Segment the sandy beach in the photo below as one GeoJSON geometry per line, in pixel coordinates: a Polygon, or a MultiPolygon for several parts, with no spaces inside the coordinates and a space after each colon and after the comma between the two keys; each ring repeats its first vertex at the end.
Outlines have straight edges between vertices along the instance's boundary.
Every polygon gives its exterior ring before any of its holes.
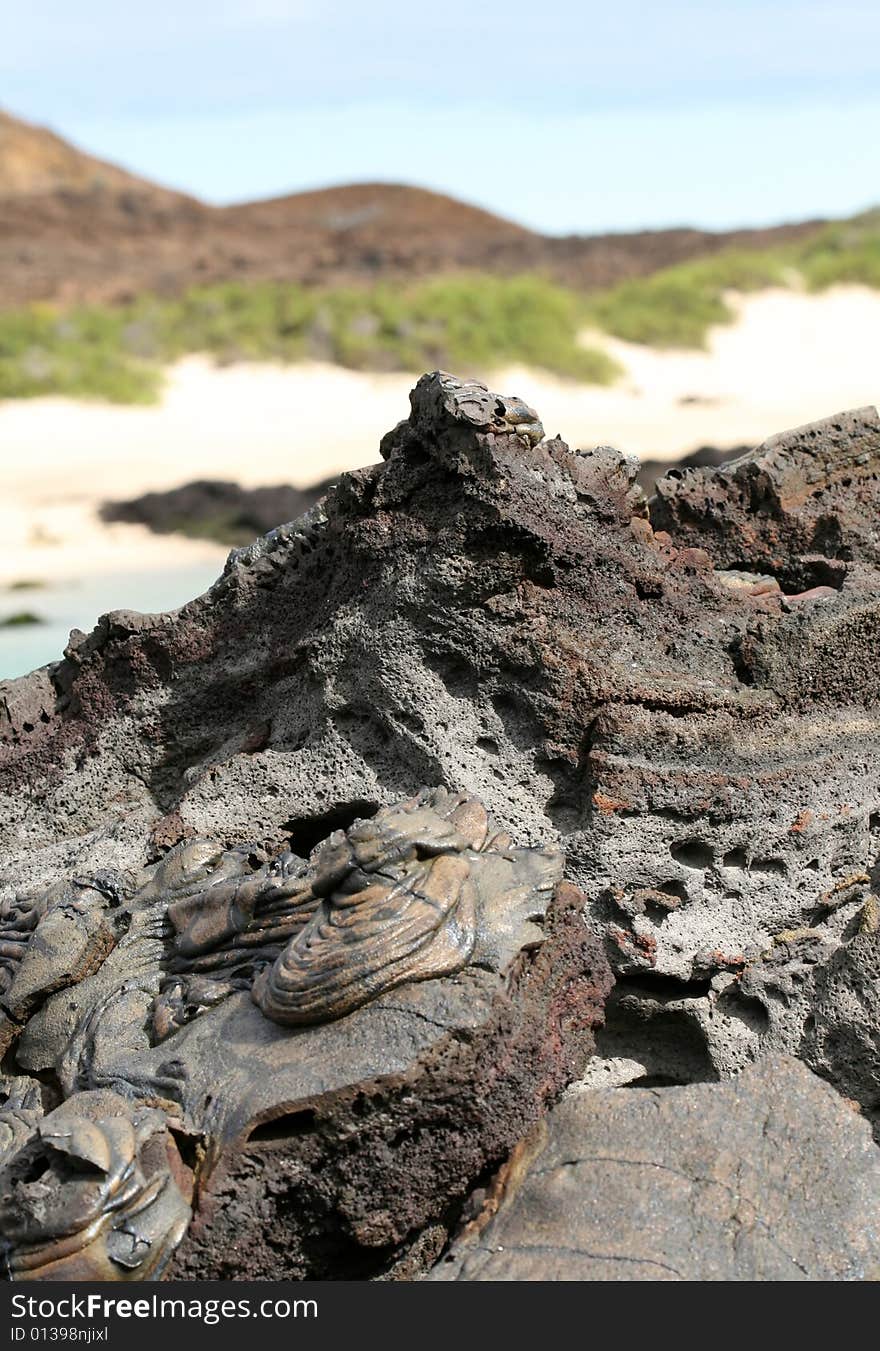
{"type": "MultiPolygon", "coordinates": [[[[60,584],[84,586],[81,627],[95,621],[85,595],[119,596],[113,604],[130,605],[136,592],[144,609],[181,603],[222,566],[224,548],[177,537],[156,537],[138,526],[102,526],[94,514],[101,501],[169,487],[200,477],[233,479],[247,486],[285,481],[301,487],[334,473],[375,462],[380,436],[408,413],[408,393],[418,373],[379,375],[313,363],[289,367],[244,364],[223,368],[194,356],[170,369],[162,402],[154,407],[121,407],[54,398],[0,403],[0,441],[4,486],[0,512],[0,589],[22,580],[52,580],[51,596],[60,584]]],[[[606,443],[645,457],[675,458],[701,445],[756,444],[773,432],[880,398],[880,370],[875,359],[880,325],[880,293],[861,287],[838,287],[818,296],[778,289],[735,300],[738,323],[712,331],[706,352],[663,352],[585,333],[585,341],[603,345],[626,370],[620,382],[609,388],[582,386],[521,367],[492,374],[496,388],[522,396],[539,411],[547,431],[583,448],[606,443]]],[[[2,590],[0,616],[17,608],[50,609],[41,596],[2,590]]],[[[0,644],[0,675],[9,672],[2,651],[12,643],[23,654],[22,636],[6,632],[0,644]]],[[[66,596],[58,624],[79,612],[66,596]]]]}

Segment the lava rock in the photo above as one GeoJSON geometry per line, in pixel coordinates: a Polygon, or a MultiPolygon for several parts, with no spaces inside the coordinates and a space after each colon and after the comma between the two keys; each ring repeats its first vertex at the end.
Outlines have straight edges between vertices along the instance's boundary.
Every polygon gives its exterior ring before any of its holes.
{"type": "Polygon", "coordinates": [[[551,1113],[529,1146],[523,1148],[429,1279],[435,1281],[561,1280],[816,1281],[876,1280],[880,1274],[880,1235],[876,1221],[880,1202],[880,1156],[865,1122],[828,1087],[794,1059],[772,1056],[728,1083],[659,1089],[574,1091],[551,1113]]]}
{"type": "Polygon", "coordinates": [[[134,877],[84,879],[8,905],[0,920],[0,950],[13,953],[0,972],[0,993],[11,1011],[15,1064],[59,1087],[65,1101],[42,1123],[37,1077],[11,1079],[5,1117],[8,1140],[0,1186],[1,1247],[13,1279],[153,1278],[166,1270],[190,1218],[163,1201],[150,1223],[149,1253],[124,1247],[131,1213],[146,1216],[167,1183],[137,1170],[137,1147],[168,1126],[184,1142],[198,1176],[198,1214],[173,1269],[178,1276],[257,1279],[372,1274],[404,1260],[425,1229],[441,1230],[475,1178],[497,1164],[583,1067],[611,980],[603,949],[583,921],[584,896],[562,880],[563,858],[557,847],[518,849],[475,798],[431,789],[333,833],[305,859],[286,849],[270,858],[257,844],[229,848],[205,838],[182,843],[134,877]],[[83,1188],[65,1158],[51,1177],[52,1209],[42,1177],[62,1147],[59,1116],[99,1154],[73,1156],[101,1166],[104,1178],[83,1188]],[[103,933],[102,902],[120,936],[84,962],[83,913],[103,933]],[[130,1128],[116,1120],[127,1103],[134,1114],[130,1128]],[[23,1015],[22,977],[30,1004],[23,1015]]]}
{"type": "Polygon", "coordinates": [[[832,565],[860,559],[876,563],[880,557],[880,538],[875,511],[877,458],[880,451],[880,419],[875,408],[867,407],[845,413],[771,437],[759,447],[717,467],[696,467],[668,474],[656,483],[657,502],[651,516],[657,527],[674,533],[678,540],[697,547],[710,547],[717,565],[773,571],[792,582],[835,585],[843,570],[832,565]],[[811,577],[808,561],[814,560],[811,577]]]}
{"type": "MultiPolygon", "coordinates": [[[[162,1112],[106,1092],[87,1092],[75,1095],[36,1122],[32,1135],[7,1161],[0,1174],[0,1249],[12,1281],[150,1280],[160,1278],[185,1231],[191,1215],[192,1175],[182,1162],[162,1112]]],[[[9,1116],[8,1105],[0,1116],[9,1116]]]]}
{"type": "MultiPolygon", "coordinates": [[[[217,850],[305,858],[318,843],[428,786],[477,798],[518,847],[561,850],[566,882],[583,895],[583,925],[563,925],[571,956],[589,930],[618,977],[585,1082],[679,1084],[730,1077],[767,1054],[794,1053],[872,1114],[880,1091],[871,1035],[877,971],[875,879],[880,847],[880,573],[876,537],[880,490],[878,417],[864,409],[773,439],[734,465],[680,472],[660,482],[650,507],[637,483],[638,462],[606,446],[580,451],[542,433],[539,417],[521,401],[435,371],[412,390],[410,416],[382,439],[382,464],[347,475],[305,515],[233,554],[210,592],[170,615],[106,614],[91,634],[73,634],[63,661],[0,688],[0,904],[98,871],[135,879],[173,849],[208,838],[217,850]]],[[[173,1095],[183,1078],[162,1037],[193,1043],[191,1062],[217,1052],[206,1030],[240,1016],[261,1048],[285,1041],[292,1026],[265,1019],[247,987],[225,991],[215,1010],[204,983],[160,989],[169,940],[163,909],[128,907],[129,927],[93,974],[4,1015],[10,1073],[55,1071],[67,1094],[100,1082],[132,1094],[173,1095]],[[52,1048],[99,988],[109,1003],[99,1038],[70,1039],[60,1060],[52,1048]],[[160,1042],[145,1049],[141,1034],[151,1015],[160,1042]],[[128,966],[135,953],[147,973],[139,983],[128,966]]],[[[392,1153],[378,1105],[358,1159],[375,1161],[323,1195],[307,1153],[276,1190],[295,1187],[323,1247],[296,1258],[303,1270],[319,1270],[344,1231],[347,1271],[407,1263],[405,1225],[446,1226],[439,1196],[460,1195],[493,1152],[503,1152],[559,1089],[590,1039],[561,1048],[546,1090],[523,1092],[526,1112],[508,1114],[502,1136],[460,1156],[447,1177],[417,1110],[400,1139],[422,1139],[394,1193],[422,1197],[367,1218],[367,1195],[392,1153]],[[350,1220],[341,1221],[341,1191],[352,1198],[350,1220]]],[[[552,989],[486,1015],[491,1060],[504,1024],[533,1058],[562,1007],[552,989]]],[[[251,1150],[273,1142],[220,1132],[232,1178],[218,1203],[230,1249],[244,1210],[235,1210],[248,1172],[252,1213],[264,1204],[251,1150]]],[[[492,1098],[469,1051],[455,1071],[457,1113],[492,1116],[492,1098]]],[[[210,1248],[206,1201],[177,1260],[216,1273],[220,1247],[210,1248]]],[[[593,1023],[607,983],[593,949],[583,950],[586,1022],[593,1023]]],[[[322,1159],[327,1127],[321,1112],[291,1132],[322,1159]]],[[[295,961],[278,974],[266,1006],[279,1010],[304,969],[295,961]]],[[[401,1061],[375,1070],[392,1077],[393,1120],[404,1097],[401,1061]]],[[[212,917],[229,942],[238,922],[224,902],[212,917]]],[[[276,1260],[254,1242],[254,1272],[276,1260]]],[[[350,1016],[374,1019],[382,997],[350,1016]]],[[[440,980],[475,980],[475,965],[440,980]]],[[[417,1101],[437,1102],[425,1081],[417,1101]]]]}

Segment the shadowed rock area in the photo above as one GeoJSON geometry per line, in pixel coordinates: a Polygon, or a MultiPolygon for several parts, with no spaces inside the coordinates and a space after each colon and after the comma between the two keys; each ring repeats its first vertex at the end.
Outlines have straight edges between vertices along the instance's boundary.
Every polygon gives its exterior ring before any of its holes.
{"type": "Polygon", "coordinates": [[[880,586],[876,539],[880,421],[867,409],[777,437],[728,466],[680,470],[660,482],[650,508],[636,480],[639,463],[611,449],[576,450],[545,436],[537,415],[519,400],[434,372],[412,390],[410,416],[382,439],[382,464],[347,475],[305,515],[233,554],[212,590],[170,616],[115,612],[72,638],[63,661],[0,687],[0,1018],[5,1072],[47,1111],[101,1089],[164,1111],[182,1164],[196,1174],[195,1215],[168,1272],[193,1276],[413,1276],[439,1255],[465,1203],[574,1078],[593,1089],[724,1081],[769,1055],[793,1054],[880,1123],[876,871],[880,837],[877,650],[880,586]],[[607,958],[617,979],[589,1060],[609,982],[607,958]]]}
{"type": "Polygon", "coordinates": [[[877,1216],[880,1205],[880,1157],[865,1123],[824,1084],[794,1060],[780,1056],[750,1068],[730,1084],[628,1092],[576,1090],[550,1114],[528,1149],[523,1150],[478,1215],[432,1274],[432,1280],[791,1281],[876,1280],[880,1270],[877,1216]]]}

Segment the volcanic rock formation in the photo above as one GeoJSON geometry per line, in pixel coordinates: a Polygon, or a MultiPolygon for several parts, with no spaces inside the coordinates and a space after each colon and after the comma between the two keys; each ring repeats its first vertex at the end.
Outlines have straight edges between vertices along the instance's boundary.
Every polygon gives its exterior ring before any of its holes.
{"type": "Polygon", "coordinates": [[[189,1222],[193,1180],[182,1155],[193,1158],[200,1204],[176,1273],[273,1277],[283,1247],[286,1275],[333,1275],[334,1265],[370,1271],[400,1257],[399,1248],[461,1201],[466,1185],[503,1157],[583,1064],[610,980],[604,955],[583,921],[584,896],[561,881],[563,858],[557,847],[517,849],[474,798],[432,789],[333,833],[305,859],[286,849],[269,859],[256,843],[229,849],[204,838],[179,845],[138,875],[99,873],[8,904],[0,920],[6,1038],[18,1067],[35,1076],[48,1074],[64,1101],[43,1120],[39,1079],[11,1079],[1,1119],[7,1139],[0,1189],[3,1252],[15,1280],[149,1278],[165,1271],[189,1222]]]}
{"type": "Polygon", "coordinates": [[[642,1088],[630,1092],[573,1090],[516,1154],[431,1280],[692,1280],[781,1281],[877,1280],[880,1269],[876,1219],[880,1202],[880,1156],[867,1127],[832,1090],[791,1057],[769,1057],[725,1085],[697,1085],[660,1091],[642,1088]]]}
{"type": "Polygon", "coordinates": [[[774,1052],[798,1056],[880,1124],[878,908],[873,885],[880,841],[877,648],[880,421],[869,409],[776,438],[728,467],[677,470],[649,505],[636,482],[638,463],[606,447],[573,452],[518,401],[436,372],[413,389],[410,416],[382,440],[382,465],[347,475],[304,517],[235,552],[212,590],[172,615],[107,614],[90,636],[74,632],[63,661],[0,687],[0,1007],[13,1106],[0,1128],[20,1148],[33,1114],[99,1091],[163,1112],[182,1166],[195,1172],[194,1217],[168,1271],[189,1276],[412,1275],[438,1255],[471,1187],[480,1187],[574,1076],[592,1088],[723,1080],[774,1052]],[[595,1056],[586,1063],[609,982],[603,948],[617,977],[595,1056]]]}

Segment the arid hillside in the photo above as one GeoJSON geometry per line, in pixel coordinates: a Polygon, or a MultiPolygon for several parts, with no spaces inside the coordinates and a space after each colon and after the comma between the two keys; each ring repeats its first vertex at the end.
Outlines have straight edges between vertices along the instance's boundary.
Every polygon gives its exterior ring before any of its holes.
{"type": "Polygon", "coordinates": [[[214,207],[154,185],[81,152],[53,133],[0,113],[0,302],[5,309],[38,300],[62,303],[119,301],[148,290],[173,295],[196,283],[235,280],[269,280],[324,284],[417,278],[467,267],[507,275],[536,270],[582,290],[605,286],[735,244],[758,247],[811,234],[821,222],[812,221],[759,230],[713,233],[686,228],[625,234],[557,237],[543,236],[473,206],[419,188],[383,183],[349,185],[228,207],[214,207]]]}
{"type": "Polygon", "coordinates": [[[119,167],[96,158],[82,151],[49,129],[29,123],[0,110],[0,197],[21,196],[59,191],[88,192],[98,189],[114,191],[139,190],[158,192],[162,190],[119,167]]]}

